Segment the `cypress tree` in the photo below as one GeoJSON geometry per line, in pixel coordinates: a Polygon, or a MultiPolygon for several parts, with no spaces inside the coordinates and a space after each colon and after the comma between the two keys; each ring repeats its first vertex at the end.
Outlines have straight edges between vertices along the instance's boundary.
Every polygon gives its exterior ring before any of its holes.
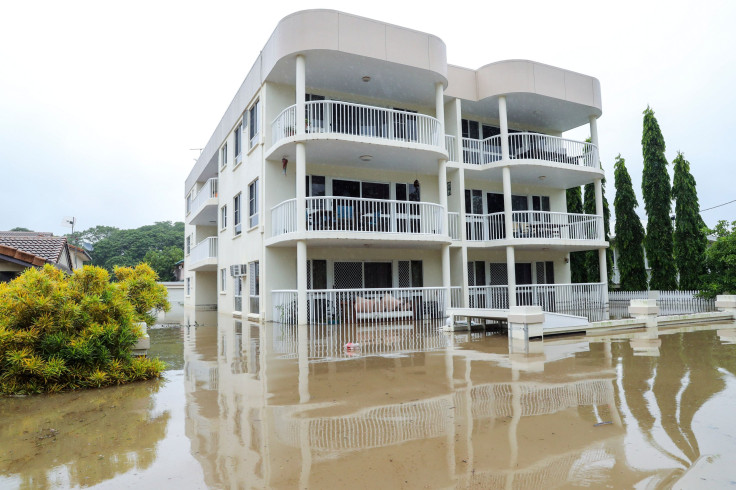
{"type": "Polygon", "coordinates": [[[644,113],[643,125],[642,146],[644,164],[642,179],[642,190],[645,207],[648,218],[645,242],[646,253],[651,271],[650,288],[657,290],[672,290],[677,288],[676,272],[673,254],[673,231],[670,217],[671,205],[671,193],[670,182],[665,155],[665,143],[657,121],[651,108],[647,107],[644,113]]]}
{"type": "MultiPolygon", "coordinates": [[[[587,282],[587,274],[585,266],[585,252],[570,252],[571,283],[583,283],[587,282]]],[[[567,203],[567,213],[583,213],[583,204],[581,187],[568,188],[566,193],[567,203]]]]}
{"type": "Polygon", "coordinates": [[[705,272],[705,252],[707,245],[707,238],[705,230],[705,225],[699,213],[700,209],[695,180],[690,171],[690,164],[679,151],[673,163],[674,167],[674,174],[672,194],[676,202],[675,208],[676,212],[674,239],[674,255],[680,279],[680,288],[684,290],[698,290],[702,287],[701,277],[705,272]]]}
{"type": "MultiPolygon", "coordinates": [[[[596,283],[600,281],[598,251],[597,250],[585,251],[585,266],[587,277],[587,282],[596,283]]],[[[594,183],[584,185],[584,199],[583,208],[585,213],[594,215],[596,214],[595,193],[595,187],[594,183]]],[[[603,203],[604,239],[610,242],[610,208],[606,197],[605,190],[606,179],[604,177],[601,182],[603,203]]],[[[613,269],[613,256],[612,251],[609,247],[606,252],[607,277],[611,280],[613,269]]]]}
{"type": "Polygon", "coordinates": [[[635,210],[638,206],[630,176],[625,165],[625,161],[619,154],[614,165],[614,183],[616,191],[614,206],[616,218],[615,230],[616,238],[616,247],[618,251],[618,264],[620,275],[620,286],[622,290],[637,291],[647,289],[647,276],[645,267],[643,247],[644,237],[644,228],[635,210]]]}

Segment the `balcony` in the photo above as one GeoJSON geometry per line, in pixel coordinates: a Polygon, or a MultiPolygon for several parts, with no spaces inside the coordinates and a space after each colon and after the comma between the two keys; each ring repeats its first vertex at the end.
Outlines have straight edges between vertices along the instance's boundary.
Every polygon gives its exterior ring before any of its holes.
{"type": "Polygon", "coordinates": [[[188,258],[189,270],[194,271],[216,271],[217,267],[218,246],[217,237],[207,237],[192,248],[188,258]]]}
{"type": "MultiPolygon", "coordinates": [[[[531,244],[570,245],[577,243],[583,246],[581,242],[604,241],[603,226],[603,220],[601,216],[582,214],[536,211],[512,211],[512,218],[513,239],[531,244]]],[[[495,241],[506,240],[505,217],[503,212],[488,214],[466,214],[466,239],[470,241],[495,241]]]]}
{"type": "Polygon", "coordinates": [[[271,123],[271,147],[267,152],[267,157],[293,153],[287,150],[295,141],[316,141],[310,148],[310,153],[318,156],[327,163],[345,161],[346,153],[354,157],[357,144],[367,145],[358,151],[357,155],[368,154],[372,156],[372,167],[383,164],[390,169],[392,165],[391,160],[399,159],[409,168],[427,164],[426,155],[413,155],[404,151],[397,153],[397,149],[403,150],[407,148],[431,152],[434,158],[446,157],[445,144],[438,120],[432,116],[399,110],[338,101],[311,101],[305,103],[306,118],[297,117],[296,105],[285,108],[271,123]],[[297,134],[298,124],[304,124],[304,134],[297,134]],[[335,144],[336,140],[344,144],[335,144]]]}
{"type": "Polygon", "coordinates": [[[217,220],[218,194],[218,178],[209,178],[204,185],[190,203],[190,212],[188,215],[188,223],[194,225],[216,226],[217,220]]]}
{"type": "MultiPolygon", "coordinates": [[[[311,234],[311,238],[355,238],[361,241],[376,239],[395,241],[415,241],[419,239],[443,242],[450,241],[444,227],[444,209],[438,204],[432,203],[330,196],[310,197],[306,199],[306,231],[311,234]]],[[[271,209],[271,237],[294,238],[286,236],[297,233],[296,199],[290,199],[279,204],[271,209]]]]}

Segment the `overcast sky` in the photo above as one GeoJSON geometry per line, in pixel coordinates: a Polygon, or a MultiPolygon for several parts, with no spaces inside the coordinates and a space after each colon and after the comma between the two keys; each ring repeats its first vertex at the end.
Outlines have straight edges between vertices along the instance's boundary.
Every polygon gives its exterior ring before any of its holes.
{"type": "MultiPolygon", "coordinates": [[[[579,1],[472,2],[322,1],[166,1],[89,2],[69,1],[4,2],[0,32],[0,231],[19,226],[59,234],[70,231],[60,226],[63,216],[76,216],[78,230],[101,224],[129,228],[166,220],[184,220],[184,181],[197,156],[204,145],[279,20],[294,11],[312,8],[332,8],[435,34],[446,43],[448,63],[473,68],[504,59],[530,59],[598,77],[602,86],[603,115],[599,122],[601,157],[608,176],[607,197],[613,206],[613,160],[619,152],[626,159],[641,206],[641,148],[642,112],[648,104],[654,109],[667,145],[667,158],[671,162],[679,149],[690,162],[703,209],[736,199],[735,145],[736,83],[736,1],[605,2],[579,1]]],[[[707,224],[712,225],[719,219],[736,220],[735,203],[702,213],[707,224]]],[[[588,127],[569,132],[570,137],[585,139],[588,127]]]]}

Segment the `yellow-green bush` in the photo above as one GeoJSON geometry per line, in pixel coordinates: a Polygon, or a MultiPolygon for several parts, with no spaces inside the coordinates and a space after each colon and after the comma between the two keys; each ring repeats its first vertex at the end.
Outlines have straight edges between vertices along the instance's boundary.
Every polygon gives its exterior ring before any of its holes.
{"type": "Polygon", "coordinates": [[[134,268],[115,268],[116,281],[112,282],[107,271],[99,267],[86,266],[69,276],[49,265],[41,269],[29,269],[10,283],[0,283],[0,394],[24,394],[60,391],[117,384],[159,376],[165,365],[159,359],[132,358],[131,351],[141,333],[135,322],[153,323],[152,309],[169,309],[165,287],[156,283],[157,275],[148,265],[142,264],[134,268]]]}

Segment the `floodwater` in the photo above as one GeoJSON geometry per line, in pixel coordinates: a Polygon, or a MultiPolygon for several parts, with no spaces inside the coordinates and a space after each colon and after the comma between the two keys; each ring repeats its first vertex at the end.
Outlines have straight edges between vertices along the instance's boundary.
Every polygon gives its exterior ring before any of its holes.
{"type": "Polygon", "coordinates": [[[137,487],[144,488],[489,488],[528,489],[565,487],[652,488],[711,488],[736,487],[736,326],[728,324],[559,338],[510,345],[504,333],[483,332],[444,334],[434,325],[391,325],[375,328],[328,326],[312,329],[243,323],[222,316],[205,322],[214,326],[151,329],[152,352],[171,364],[163,379],[101,390],[0,400],[0,488],[137,487]],[[359,350],[346,351],[346,342],[360,343],[359,350]]]}

